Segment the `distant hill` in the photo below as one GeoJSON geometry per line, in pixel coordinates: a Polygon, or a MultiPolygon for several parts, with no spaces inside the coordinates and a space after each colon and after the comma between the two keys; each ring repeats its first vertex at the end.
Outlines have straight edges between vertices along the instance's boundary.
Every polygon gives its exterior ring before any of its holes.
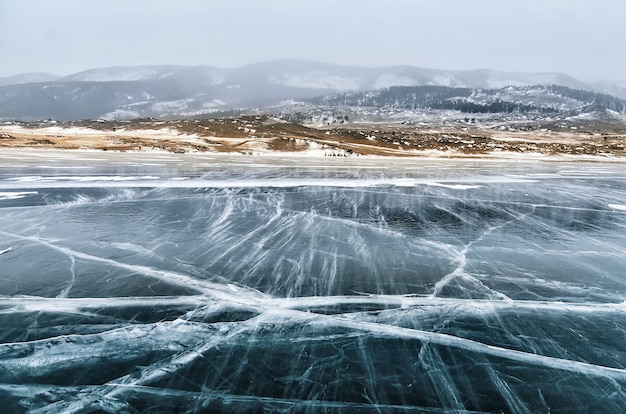
{"type": "Polygon", "coordinates": [[[439,86],[396,86],[374,91],[345,93],[317,97],[308,100],[311,104],[327,106],[389,108],[406,109],[438,109],[455,110],[467,113],[510,113],[514,112],[527,113],[531,112],[548,114],[560,112],[582,113],[595,111],[608,110],[620,113],[626,113],[626,101],[613,96],[584,90],[574,89],[559,85],[534,85],[530,86],[510,86],[498,89],[464,88],[455,88],[439,86]]]}
{"type": "Polygon", "coordinates": [[[59,79],[59,77],[55,75],[47,73],[38,73],[29,73],[21,74],[5,77],[0,77],[0,86],[20,84],[28,83],[45,82],[50,82],[59,79]]]}
{"type": "MultiPolygon", "coordinates": [[[[62,120],[103,118],[116,119],[144,117],[192,117],[241,108],[261,108],[287,100],[309,100],[315,97],[367,91],[384,91],[394,87],[444,87],[452,90],[444,93],[461,93],[453,90],[466,89],[459,98],[478,100],[477,90],[500,90],[506,86],[521,88],[533,85],[558,85],[576,90],[605,92],[611,88],[608,84],[590,85],[563,74],[502,72],[490,70],[452,71],[401,66],[374,68],[343,66],[300,60],[285,60],[268,62],[228,69],[205,66],[188,67],[171,65],[103,68],[89,70],[59,78],[48,74],[24,74],[0,79],[0,119],[17,120],[57,119],[62,120]]],[[[622,87],[615,86],[616,91],[626,93],[622,87]]],[[[449,99],[439,104],[451,106],[449,99]]]]}

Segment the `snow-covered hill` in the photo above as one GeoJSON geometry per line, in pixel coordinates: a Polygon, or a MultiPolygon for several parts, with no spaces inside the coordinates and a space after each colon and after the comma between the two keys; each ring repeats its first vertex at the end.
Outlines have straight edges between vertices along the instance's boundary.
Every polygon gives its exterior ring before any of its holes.
{"type": "Polygon", "coordinates": [[[35,72],[37,73],[27,73],[21,74],[5,77],[0,77],[0,86],[9,85],[22,84],[27,83],[46,82],[50,82],[59,79],[59,77],[55,75],[47,73],[35,72]]]}
{"type": "Polygon", "coordinates": [[[326,107],[408,109],[413,110],[425,109],[452,110],[467,113],[523,113],[546,114],[565,113],[576,114],[600,111],[612,111],[622,115],[626,113],[626,101],[613,96],[556,85],[535,85],[531,86],[511,86],[495,89],[469,88],[454,88],[439,86],[396,86],[384,89],[361,92],[350,92],[316,97],[307,101],[311,104],[326,107]]]}
{"type": "MultiPolygon", "coordinates": [[[[150,66],[97,68],[59,78],[44,74],[33,74],[0,79],[0,110],[0,119],[31,120],[49,118],[62,120],[92,118],[174,117],[196,116],[239,108],[258,108],[276,104],[285,100],[306,100],[315,96],[381,90],[396,86],[439,86],[474,89],[500,89],[506,86],[523,87],[533,85],[561,85],[569,88],[607,93],[611,87],[607,84],[590,85],[563,74],[502,72],[490,70],[452,71],[401,66],[375,68],[343,66],[300,60],[282,60],[262,63],[227,69],[205,66],[150,66]]],[[[615,86],[615,91],[626,94],[625,90],[615,86]]]]}
{"type": "Polygon", "coordinates": [[[148,65],[146,66],[122,67],[98,68],[92,69],[73,74],[60,78],[59,81],[67,82],[72,81],[95,82],[130,81],[135,81],[160,80],[184,77],[193,77],[202,79],[204,83],[208,79],[210,83],[217,84],[223,81],[223,75],[224,70],[208,66],[187,67],[183,66],[164,65],[160,66],[156,65],[148,65]]]}

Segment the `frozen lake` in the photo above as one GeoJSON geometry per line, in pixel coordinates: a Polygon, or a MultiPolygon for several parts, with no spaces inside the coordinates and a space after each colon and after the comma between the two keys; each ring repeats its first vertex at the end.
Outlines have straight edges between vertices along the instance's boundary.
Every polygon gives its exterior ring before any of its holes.
{"type": "Polygon", "coordinates": [[[346,412],[408,412],[615,413],[626,411],[626,163],[564,163],[464,160],[321,158],[45,152],[3,151],[0,158],[0,403],[7,412],[190,412],[346,412]]]}

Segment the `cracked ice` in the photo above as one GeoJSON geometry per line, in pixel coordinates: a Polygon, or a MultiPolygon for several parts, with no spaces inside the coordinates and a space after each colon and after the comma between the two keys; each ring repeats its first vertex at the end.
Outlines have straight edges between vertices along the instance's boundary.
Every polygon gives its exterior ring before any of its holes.
{"type": "Polygon", "coordinates": [[[626,174],[621,164],[565,163],[357,159],[312,161],[269,158],[260,163],[242,157],[206,156],[186,160],[160,155],[141,164],[133,157],[89,154],[70,159],[37,157],[24,152],[2,160],[0,184],[0,402],[11,412],[382,412],[622,412],[626,410],[626,212],[614,206],[626,206],[626,174]]]}

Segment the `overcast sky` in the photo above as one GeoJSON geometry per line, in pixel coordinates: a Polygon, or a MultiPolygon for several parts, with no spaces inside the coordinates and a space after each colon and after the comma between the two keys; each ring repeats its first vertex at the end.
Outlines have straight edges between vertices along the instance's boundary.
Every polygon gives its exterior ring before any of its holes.
{"type": "Polygon", "coordinates": [[[561,72],[586,80],[626,80],[626,1],[622,0],[175,0],[0,0],[0,76],[29,72],[47,72],[63,75],[95,67],[150,64],[206,65],[230,67],[269,60],[291,58],[315,60],[346,65],[375,66],[404,65],[457,70],[485,68],[510,71],[561,72]]]}

